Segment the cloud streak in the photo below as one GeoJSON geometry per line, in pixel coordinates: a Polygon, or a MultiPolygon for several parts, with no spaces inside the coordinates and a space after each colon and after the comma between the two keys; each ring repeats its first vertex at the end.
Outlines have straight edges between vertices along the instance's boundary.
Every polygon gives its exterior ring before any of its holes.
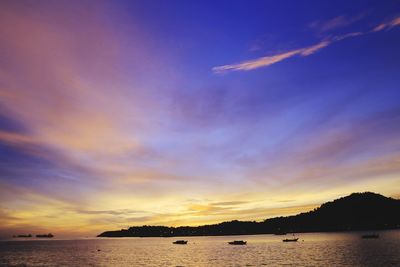
{"type": "MultiPolygon", "coordinates": [[[[266,56],[251,60],[245,61],[239,63],[217,66],[212,68],[212,71],[217,74],[233,71],[248,71],[264,67],[267,67],[282,61],[289,58],[296,56],[300,56],[304,57],[309,56],[330,45],[335,42],[341,41],[345,39],[363,35],[370,33],[377,32],[384,30],[388,30],[392,28],[400,25],[400,17],[397,17],[392,20],[386,23],[380,24],[374,28],[370,31],[362,32],[353,32],[341,35],[338,35],[319,42],[311,46],[301,48],[269,56],[266,56]]],[[[334,23],[330,23],[330,29],[334,23]]]]}
{"type": "Polygon", "coordinates": [[[348,26],[362,19],[365,15],[366,14],[360,14],[360,15],[352,17],[344,16],[345,15],[338,16],[326,21],[315,21],[309,25],[309,27],[317,30],[317,31],[321,33],[330,31],[348,26]]]}
{"type": "Polygon", "coordinates": [[[388,30],[392,28],[400,25],[400,17],[396,17],[388,22],[379,24],[379,25],[375,27],[375,28],[371,31],[376,32],[384,30],[388,30]]]}

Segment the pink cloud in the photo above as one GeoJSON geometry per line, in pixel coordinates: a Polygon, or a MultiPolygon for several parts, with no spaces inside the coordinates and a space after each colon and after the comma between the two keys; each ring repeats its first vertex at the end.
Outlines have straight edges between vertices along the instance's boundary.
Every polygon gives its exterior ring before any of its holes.
{"type": "Polygon", "coordinates": [[[382,23],[375,27],[372,31],[372,32],[376,32],[381,31],[386,29],[390,29],[396,26],[399,26],[400,24],[400,17],[397,17],[386,23],[382,23]]]}
{"type": "Polygon", "coordinates": [[[240,63],[215,67],[212,70],[216,73],[221,73],[226,71],[233,70],[237,71],[240,70],[245,71],[267,66],[271,65],[293,56],[299,53],[299,50],[295,50],[287,52],[281,54],[277,54],[272,56],[267,56],[263,57],[253,60],[251,60],[240,63]]]}
{"type": "Polygon", "coordinates": [[[267,56],[256,59],[243,62],[235,64],[221,66],[215,67],[212,70],[216,73],[222,73],[226,71],[232,71],[230,70],[239,71],[246,71],[268,66],[279,62],[291,57],[296,56],[294,55],[308,56],[327,46],[332,42],[329,41],[324,41],[308,47],[292,50],[284,53],[278,54],[271,56],[267,56]]]}
{"type": "MultiPolygon", "coordinates": [[[[341,41],[348,38],[352,38],[358,36],[364,35],[371,32],[376,32],[395,27],[400,25],[400,16],[386,23],[382,23],[375,27],[372,31],[366,32],[351,32],[346,34],[334,36],[329,39],[324,40],[318,43],[311,46],[295,49],[290,51],[269,56],[266,56],[234,64],[224,65],[213,67],[212,70],[215,73],[223,73],[229,71],[247,71],[269,66],[279,62],[297,55],[303,56],[303,57],[311,55],[335,42],[341,41]]],[[[331,28],[335,24],[331,21],[331,28]]],[[[336,20],[336,25],[340,20],[336,20]]]]}

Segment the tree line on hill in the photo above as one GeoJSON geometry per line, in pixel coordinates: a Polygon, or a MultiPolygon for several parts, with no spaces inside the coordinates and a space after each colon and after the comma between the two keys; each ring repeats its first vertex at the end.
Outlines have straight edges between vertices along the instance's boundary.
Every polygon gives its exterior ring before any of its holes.
{"type": "Polygon", "coordinates": [[[311,211],[292,216],[270,218],[261,222],[251,221],[240,221],[236,220],[217,224],[198,226],[182,226],[178,227],[156,226],[135,226],[125,229],[114,231],[107,231],[102,233],[97,237],[162,237],[185,236],[202,236],[235,235],[270,234],[276,234],[300,232],[319,232],[342,231],[367,230],[394,229],[400,228],[400,200],[390,198],[371,192],[355,193],[348,196],[329,202],[323,204],[319,207],[311,211]]]}

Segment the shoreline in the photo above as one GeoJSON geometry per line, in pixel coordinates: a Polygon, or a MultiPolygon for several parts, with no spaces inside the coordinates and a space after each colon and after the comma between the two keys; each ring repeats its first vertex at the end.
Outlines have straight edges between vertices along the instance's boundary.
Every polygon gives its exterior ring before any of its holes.
{"type": "MultiPolygon", "coordinates": [[[[95,237],[97,236],[92,237],[60,238],[46,239],[48,240],[40,239],[22,239],[13,238],[5,239],[1,238],[0,242],[10,242],[14,241],[18,242],[33,241],[64,241],[90,240],[125,239],[141,239],[146,238],[146,239],[150,238],[154,239],[163,238],[161,239],[168,238],[178,238],[182,237],[189,238],[194,237],[192,238],[205,237],[218,237],[241,236],[257,236],[268,235],[275,236],[279,237],[279,236],[283,237],[286,235],[277,235],[269,233],[264,233],[262,234],[249,234],[227,235],[214,235],[180,236],[174,236],[166,237],[158,236],[138,237],[134,236],[116,237],[95,237]]],[[[400,228],[394,228],[396,229],[362,230],[338,231],[325,231],[303,232],[299,232],[287,233],[286,237],[292,234],[336,234],[340,233],[345,234],[358,234],[366,232],[378,232],[380,233],[385,232],[396,231],[400,231],[400,228]]]]}
{"type": "Polygon", "coordinates": [[[398,228],[375,229],[371,229],[347,230],[321,231],[305,231],[291,232],[287,232],[286,235],[277,235],[273,233],[269,233],[237,234],[212,235],[191,235],[157,236],[97,236],[93,238],[98,239],[106,239],[113,238],[117,239],[122,238],[168,238],[191,237],[214,237],[237,236],[258,236],[262,235],[283,236],[289,236],[293,234],[318,234],[341,233],[354,233],[373,232],[396,231],[400,231],[400,227],[398,228]]]}

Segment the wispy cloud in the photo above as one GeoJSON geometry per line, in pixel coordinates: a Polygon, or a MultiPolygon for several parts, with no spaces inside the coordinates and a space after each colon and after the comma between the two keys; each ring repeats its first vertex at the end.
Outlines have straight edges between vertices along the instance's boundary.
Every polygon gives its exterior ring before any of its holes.
{"type": "Polygon", "coordinates": [[[212,70],[216,73],[221,73],[227,71],[233,70],[237,71],[240,70],[245,71],[267,66],[271,65],[293,56],[299,54],[299,50],[293,50],[295,51],[291,51],[271,56],[267,56],[263,57],[253,60],[251,60],[236,64],[226,65],[214,67],[212,70]]]}
{"type": "Polygon", "coordinates": [[[34,140],[28,136],[27,135],[10,132],[0,130],[0,142],[15,144],[22,145],[31,144],[35,143],[35,140],[34,140]]]}
{"type": "Polygon", "coordinates": [[[371,31],[376,32],[384,30],[387,30],[400,25],[400,17],[396,17],[388,22],[379,24],[379,25],[375,27],[375,28],[371,31]]]}
{"type": "Polygon", "coordinates": [[[220,206],[233,206],[240,205],[248,203],[249,202],[243,201],[223,201],[219,202],[216,202],[212,203],[213,205],[220,206]]]}
{"type": "Polygon", "coordinates": [[[310,24],[309,27],[315,29],[319,32],[321,33],[330,31],[348,26],[360,20],[364,17],[365,17],[365,14],[361,14],[353,17],[351,17],[343,15],[335,17],[331,19],[324,21],[315,21],[310,24]]]}
{"type": "Polygon", "coordinates": [[[312,46],[302,49],[300,49],[299,54],[302,56],[308,56],[315,53],[316,52],[321,49],[326,47],[332,43],[332,41],[323,41],[321,42],[316,44],[312,46]]]}
{"type": "Polygon", "coordinates": [[[75,211],[77,212],[75,213],[88,214],[92,214],[113,215],[125,215],[134,214],[143,213],[143,211],[128,209],[107,210],[88,210],[80,209],[75,211]]]}
{"type": "MultiPolygon", "coordinates": [[[[285,52],[269,56],[266,56],[238,63],[218,66],[212,68],[213,73],[222,73],[230,71],[247,71],[260,68],[269,66],[295,56],[309,56],[324,48],[328,47],[330,45],[335,42],[341,41],[345,39],[363,35],[373,32],[377,32],[390,29],[396,26],[400,25],[400,17],[396,17],[396,18],[386,23],[380,24],[374,28],[370,31],[362,32],[352,32],[340,35],[337,35],[321,41],[320,42],[310,46],[296,49],[285,52]]],[[[332,28],[335,23],[331,22],[332,23],[328,24],[332,28]]]]}
{"type": "Polygon", "coordinates": [[[252,60],[247,61],[240,63],[227,65],[219,66],[213,68],[214,73],[222,73],[228,71],[246,71],[268,66],[279,62],[285,59],[292,57],[296,55],[304,56],[308,56],[329,45],[334,41],[332,40],[325,40],[311,46],[289,51],[284,53],[278,54],[271,56],[267,56],[252,60]]]}

